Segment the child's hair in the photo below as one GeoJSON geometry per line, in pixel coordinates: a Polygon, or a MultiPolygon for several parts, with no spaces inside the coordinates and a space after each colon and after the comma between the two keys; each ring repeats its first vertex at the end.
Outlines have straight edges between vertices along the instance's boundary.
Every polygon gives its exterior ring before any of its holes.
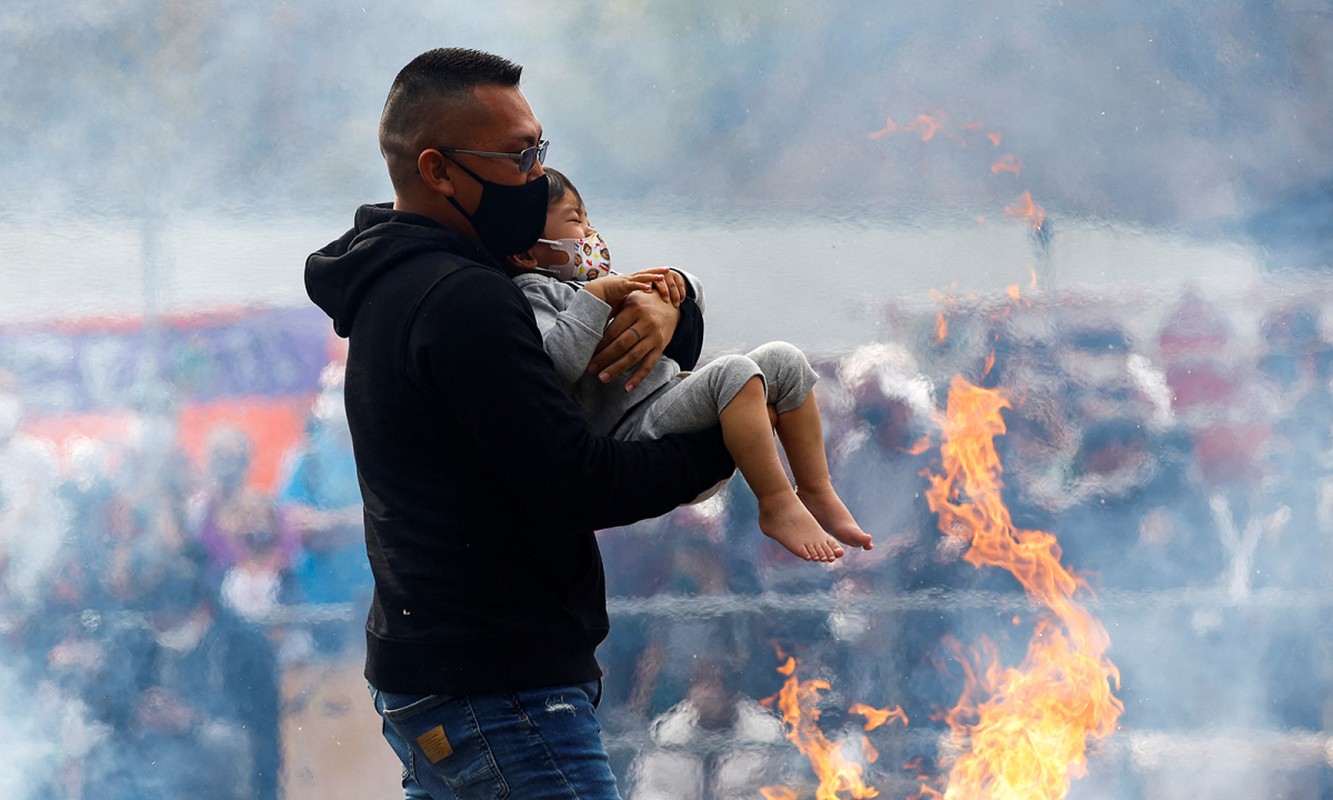
{"type": "Polygon", "coordinates": [[[548,179],[548,206],[554,205],[568,192],[572,193],[582,206],[583,202],[581,195],[577,189],[565,175],[554,168],[544,167],[543,171],[548,179]]]}

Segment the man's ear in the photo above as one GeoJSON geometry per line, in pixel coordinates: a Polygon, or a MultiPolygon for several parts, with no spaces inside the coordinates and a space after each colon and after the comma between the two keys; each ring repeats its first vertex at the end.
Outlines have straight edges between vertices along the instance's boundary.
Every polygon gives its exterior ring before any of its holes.
{"type": "Polygon", "coordinates": [[[417,167],[424,183],[435,192],[447,196],[453,196],[455,192],[450,170],[453,164],[437,150],[427,149],[418,154],[417,167]]]}
{"type": "Polygon", "coordinates": [[[533,254],[531,249],[522,253],[511,255],[507,257],[507,261],[514,266],[523,269],[529,270],[538,266],[538,262],[533,254]]]}

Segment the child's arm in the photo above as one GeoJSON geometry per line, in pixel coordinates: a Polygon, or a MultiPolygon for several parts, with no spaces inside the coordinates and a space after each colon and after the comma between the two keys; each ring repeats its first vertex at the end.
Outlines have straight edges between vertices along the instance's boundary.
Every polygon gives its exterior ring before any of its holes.
{"type": "MultiPolygon", "coordinates": [[[[668,267],[645,270],[626,275],[616,274],[604,276],[583,285],[583,290],[590,293],[610,306],[613,314],[619,311],[626,298],[634,291],[651,290],[659,283],[667,279],[668,267]]],[[[664,295],[664,299],[670,299],[664,295]]]]}
{"type": "Polygon", "coordinates": [[[566,391],[570,391],[585,371],[612,311],[610,306],[594,294],[578,290],[566,283],[532,273],[515,279],[531,307],[546,350],[566,391]]]}

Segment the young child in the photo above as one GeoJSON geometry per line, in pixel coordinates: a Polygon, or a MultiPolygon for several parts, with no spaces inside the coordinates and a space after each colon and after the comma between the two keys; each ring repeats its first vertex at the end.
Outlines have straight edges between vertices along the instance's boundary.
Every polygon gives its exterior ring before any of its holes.
{"type": "Polygon", "coordinates": [[[700,430],[720,422],[726,446],[758,500],[760,531],[805,560],[829,562],[845,554],[841,544],[871,549],[873,539],[861,529],[832,487],[824,446],[821,420],[812,389],[817,377],[803,354],[789,343],[768,343],[744,356],[724,355],[690,372],[682,372],[676,362],[664,356],[632,393],[624,389],[625,378],[605,384],[586,370],[609,320],[633,291],[657,291],[675,305],[690,293],[702,309],[702,288],[696,278],[664,266],[621,276],[610,271],[609,251],[589,222],[581,196],[564,175],[547,167],[550,190],[547,223],[542,237],[531,250],[508,258],[520,272],[514,279],[528,298],[555,368],[595,433],[628,440],[653,439],[672,432],[700,430]],[[797,484],[794,489],[783,468],[772,434],[775,427],[797,484]]]}

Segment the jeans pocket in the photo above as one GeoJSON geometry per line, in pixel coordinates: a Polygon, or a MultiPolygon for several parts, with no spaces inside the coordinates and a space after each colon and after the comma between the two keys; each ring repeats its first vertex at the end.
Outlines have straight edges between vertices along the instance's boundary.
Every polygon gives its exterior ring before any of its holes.
{"type": "Polygon", "coordinates": [[[509,797],[509,790],[498,767],[490,746],[479,727],[469,699],[463,696],[433,695],[404,695],[376,691],[375,704],[385,722],[384,735],[403,761],[411,779],[436,797],[499,800],[509,797]]]}

